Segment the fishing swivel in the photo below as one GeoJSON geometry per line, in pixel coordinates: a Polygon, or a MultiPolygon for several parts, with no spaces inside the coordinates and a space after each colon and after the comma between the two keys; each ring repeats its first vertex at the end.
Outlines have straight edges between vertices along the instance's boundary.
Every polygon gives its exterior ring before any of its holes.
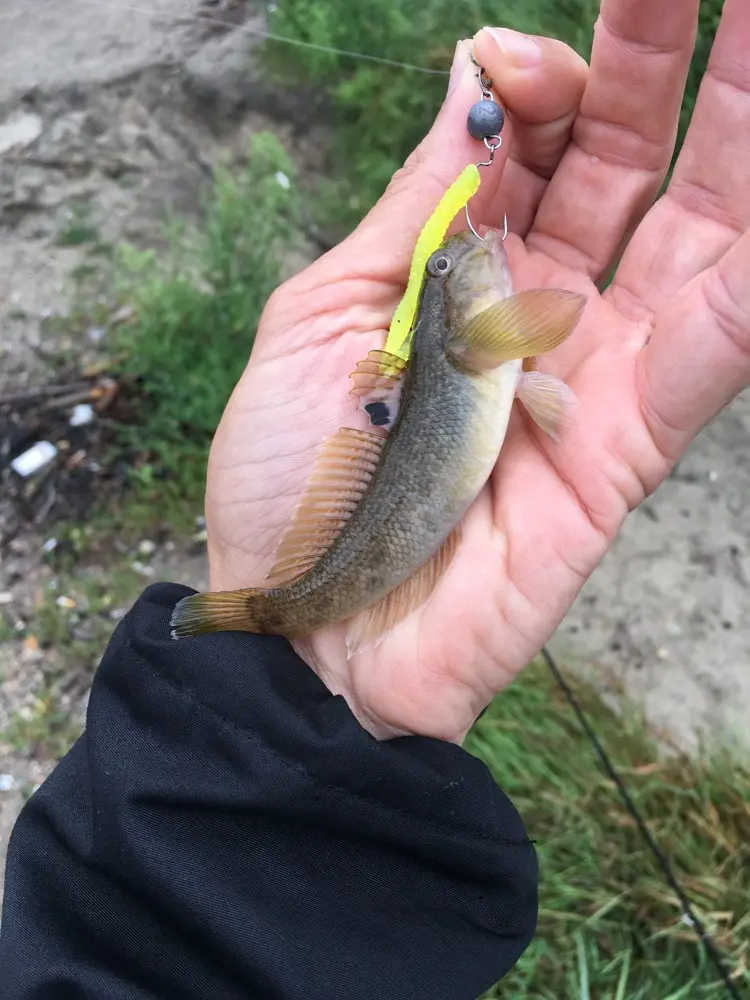
{"type": "MultiPolygon", "coordinates": [[[[503,142],[501,134],[505,121],[504,111],[495,101],[492,91],[492,80],[471,52],[470,57],[472,62],[478,69],[477,77],[481,90],[481,99],[471,107],[467,120],[467,129],[472,138],[483,142],[488,152],[488,159],[476,164],[479,168],[492,166],[497,152],[501,147],[503,142]]],[[[472,233],[480,240],[484,241],[471,222],[468,203],[465,210],[467,224],[472,233]]],[[[505,215],[502,240],[506,240],[508,232],[507,214],[505,215]]]]}

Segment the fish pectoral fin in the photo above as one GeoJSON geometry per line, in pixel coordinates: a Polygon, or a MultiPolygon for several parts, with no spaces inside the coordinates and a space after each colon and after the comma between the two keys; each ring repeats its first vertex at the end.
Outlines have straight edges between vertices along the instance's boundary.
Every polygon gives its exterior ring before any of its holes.
{"type": "Polygon", "coordinates": [[[383,445],[386,439],[382,432],[363,431],[344,427],[325,439],[319,450],[305,491],[296,508],[289,528],[282,538],[275,554],[273,564],[266,578],[266,585],[278,586],[297,578],[310,569],[333,543],[365,492],[380,459],[383,445]]]}
{"type": "Polygon", "coordinates": [[[520,376],[516,394],[530,416],[540,429],[554,440],[559,440],[559,433],[562,425],[578,401],[573,392],[565,383],[553,376],[535,370],[527,371],[520,376]]]}
{"type": "Polygon", "coordinates": [[[513,295],[480,312],[449,340],[447,347],[450,353],[469,368],[480,371],[497,367],[501,364],[549,352],[563,342],[570,334],[579,320],[587,301],[583,295],[560,289],[534,289],[513,295]]]}
{"type": "Polygon", "coordinates": [[[355,383],[350,393],[359,398],[359,407],[367,412],[373,425],[390,429],[393,425],[398,414],[403,382],[403,374],[407,363],[401,358],[388,352],[375,350],[369,353],[366,359],[358,363],[355,370],[350,376],[355,383]]]}
{"type": "Polygon", "coordinates": [[[437,552],[417,571],[410,578],[386,595],[381,601],[359,614],[350,621],[346,636],[348,659],[368,645],[377,645],[388,632],[426,602],[432,594],[453,560],[461,539],[461,526],[459,525],[451,533],[437,552]]]}

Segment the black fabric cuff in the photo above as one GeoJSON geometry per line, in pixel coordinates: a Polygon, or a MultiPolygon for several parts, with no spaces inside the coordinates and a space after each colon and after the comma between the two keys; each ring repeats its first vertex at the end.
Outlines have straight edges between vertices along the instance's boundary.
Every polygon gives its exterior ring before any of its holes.
{"type": "Polygon", "coordinates": [[[150,586],[118,627],[94,679],[84,735],[26,806],[13,834],[8,858],[0,960],[7,1000],[48,997],[223,998],[473,1000],[511,968],[534,933],[537,913],[537,857],[516,811],[482,763],[457,746],[416,736],[378,743],[359,726],[342,698],[332,696],[284,639],[232,633],[175,641],[169,638],[169,617],[176,601],[194,591],[173,584],[150,586]]]}

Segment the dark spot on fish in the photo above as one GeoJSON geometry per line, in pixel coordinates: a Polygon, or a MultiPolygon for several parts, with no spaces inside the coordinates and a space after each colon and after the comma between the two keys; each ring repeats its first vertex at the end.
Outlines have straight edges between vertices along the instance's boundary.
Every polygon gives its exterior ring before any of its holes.
{"type": "Polygon", "coordinates": [[[383,401],[376,401],[365,405],[364,409],[370,417],[372,425],[377,426],[387,426],[390,422],[390,412],[387,404],[383,401]]]}

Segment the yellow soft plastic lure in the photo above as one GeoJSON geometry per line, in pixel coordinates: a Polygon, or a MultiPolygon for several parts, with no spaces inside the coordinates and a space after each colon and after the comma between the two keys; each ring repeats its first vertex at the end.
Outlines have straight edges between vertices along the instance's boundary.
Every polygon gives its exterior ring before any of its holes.
{"type": "Polygon", "coordinates": [[[416,244],[406,291],[394,314],[384,350],[405,360],[410,356],[411,338],[427,261],[443,242],[452,221],[478,191],[481,181],[479,170],[476,165],[468,165],[448,189],[422,231],[416,244]]]}

